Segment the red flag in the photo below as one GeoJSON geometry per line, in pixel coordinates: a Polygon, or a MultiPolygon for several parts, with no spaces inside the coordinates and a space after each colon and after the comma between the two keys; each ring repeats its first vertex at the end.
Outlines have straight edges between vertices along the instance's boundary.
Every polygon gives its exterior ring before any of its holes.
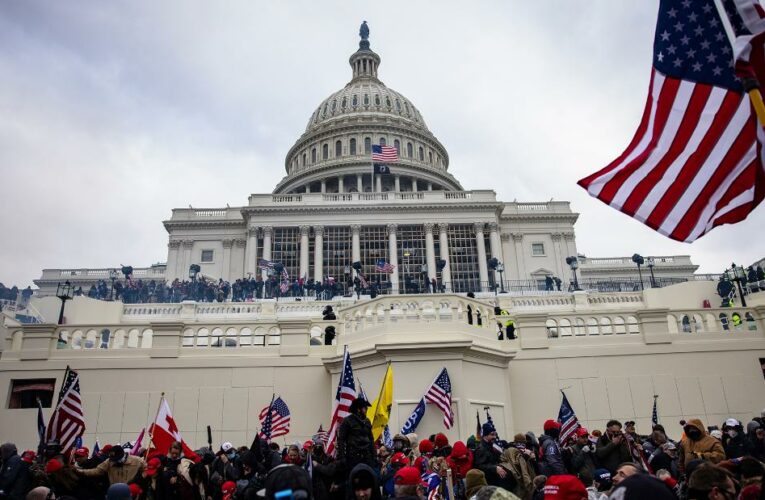
{"type": "Polygon", "coordinates": [[[152,455],[153,452],[163,454],[167,454],[170,446],[174,441],[181,442],[184,456],[197,462],[199,458],[182,439],[177,426],[173,418],[168,404],[164,397],[162,397],[155,422],[151,424],[149,429],[150,439],[149,448],[147,452],[147,457],[152,455]]]}

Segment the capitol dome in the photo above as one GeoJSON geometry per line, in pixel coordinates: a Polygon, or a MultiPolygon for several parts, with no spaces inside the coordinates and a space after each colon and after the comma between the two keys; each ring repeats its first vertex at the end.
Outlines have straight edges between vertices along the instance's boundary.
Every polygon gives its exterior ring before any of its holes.
{"type": "Polygon", "coordinates": [[[444,190],[462,190],[462,186],[448,171],[448,152],[429,130],[420,112],[408,98],[388,87],[377,77],[381,57],[370,49],[368,25],[364,22],[361,27],[359,49],[350,56],[349,63],[352,69],[352,79],[345,86],[322,101],[310,117],[305,131],[288,152],[285,161],[286,175],[277,186],[273,193],[407,191],[444,190]],[[372,177],[371,146],[377,144],[393,146],[398,150],[398,161],[389,165],[391,175],[372,177]]]}

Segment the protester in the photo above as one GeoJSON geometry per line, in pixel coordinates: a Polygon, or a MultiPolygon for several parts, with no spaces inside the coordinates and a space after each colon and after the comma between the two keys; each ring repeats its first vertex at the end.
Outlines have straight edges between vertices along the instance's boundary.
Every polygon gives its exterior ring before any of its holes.
{"type": "Polygon", "coordinates": [[[374,442],[371,424],[365,415],[370,403],[362,398],[356,398],[350,405],[350,414],[343,421],[338,430],[337,437],[337,457],[349,472],[357,465],[362,463],[372,467],[376,467],[374,442]]]}
{"type": "Polygon", "coordinates": [[[116,445],[110,448],[108,456],[109,458],[93,469],[84,469],[77,467],[74,469],[77,474],[87,477],[96,477],[104,475],[108,477],[110,485],[121,483],[128,483],[138,476],[142,471],[145,465],[143,460],[136,456],[128,455],[120,445],[116,445]]]}
{"type": "Polygon", "coordinates": [[[682,474],[691,461],[697,459],[710,461],[714,464],[718,463],[726,458],[725,451],[721,442],[707,434],[706,430],[701,420],[697,419],[689,419],[683,429],[684,431],[684,436],[680,443],[679,460],[679,467],[682,474]]]}
{"type": "Polygon", "coordinates": [[[510,472],[499,464],[501,456],[499,447],[494,445],[497,439],[497,432],[492,422],[485,422],[482,427],[482,438],[475,451],[473,467],[484,472],[486,480],[489,485],[499,486],[511,492],[516,487],[516,481],[510,472]]]}
{"type": "Polygon", "coordinates": [[[2,468],[0,472],[0,489],[7,498],[21,499],[30,488],[29,465],[18,454],[16,445],[12,443],[5,443],[0,446],[0,460],[2,460],[2,468]]]}
{"type": "Polygon", "coordinates": [[[601,466],[609,471],[614,476],[618,465],[632,460],[632,456],[628,446],[627,441],[622,431],[622,426],[620,422],[616,420],[610,420],[606,426],[606,432],[598,439],[596,449],[596,455],[601,466]]]}
{"type": "Polygon", "coordinates": [[[540,454],[541,456],[539,464],[540,472],[547,476],[567,474],[558,440],[561,424],[554,420],[547,420],[544,424],[543,429],[544,433],[540,438],[540,454]]]}

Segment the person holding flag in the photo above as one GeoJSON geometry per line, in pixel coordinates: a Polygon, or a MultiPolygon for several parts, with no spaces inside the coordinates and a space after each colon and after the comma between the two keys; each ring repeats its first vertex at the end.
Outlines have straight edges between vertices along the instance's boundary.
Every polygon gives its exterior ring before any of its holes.
{"type": "Polygon", "coordinates": [[[393,375],[391,362],[387,366],[378,397],[372,403],[366,415],[372,426],[372,432],[374,441],[378,440],[387,426],[393,401],[393,375]]]}

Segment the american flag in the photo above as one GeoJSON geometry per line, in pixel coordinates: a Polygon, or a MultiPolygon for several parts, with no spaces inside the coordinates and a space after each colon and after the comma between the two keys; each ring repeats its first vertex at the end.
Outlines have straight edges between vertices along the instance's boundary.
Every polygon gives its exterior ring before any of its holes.
{"type": "Polygon", "coordinates": [[[387,262],[383,259],[379,259],[376,263],[375,271],[389,274],[393,273],[396,267],[387,262]]]}
{"type": "Polygon", "coordinates": [[[565,443],[569,438],[574,436],[576,431],[580,426],[577,418],[564,392],[563,397],[559,411],[558,421],[561,425],[560,433],[558,438],[560,443],[565,443]]]}
{"type": "Polygon", "coordinates": [[[346,348],[343,359],[343,364],[335,399],[333,402],[333,408],[330,426],[327,438],[327,454],[333,457],[335,450],[335,444],[337,432],[343,419],[349,415],[350,404],[356,399],[356,393],[355,384],[350,355],[346,348]]]}
{"type": "Polygon", "coordinates": [[[398,153],[395,147],[393,147],[382,145],[372,145],[372,161],[381,163],[396,162],[398,161],[398,153]]]}
{"type": "Polygon", "coordinates": [[[443,421],[446,428],[450,429],[454,422],[454,416],[452,408],[452,400],[451,393],[452,389],[450,380],[446,369],[444,367],[424,396],[427,401],[435,405],[443,412],[444,416],[443,421]]]}
{"type": "Polygon", "coordinates": [[[272,401],[270,405],[265,407],[260,413],[259,418],[261,425],[260,437],[268,441],[274,438],[285,435],[289,432],[291,418],[289,409],[285,402],[279,397],[272,401]]]}
{"type": "Polygon", "coordinates": [[[652,424],[654,425],[658,425],[658,417],[657,402],[658,396],[654,395],[652,414],[652,424]]]}
{"type": "MultiPolygon", "coordinates": [[[[692,242],[716,226],[742,221],[765,197],[765,172],[761,147],[765,132],[757,123],[751,104],[734,69],[733,49],[726,35],[725,23],[730,21],[739,46],[744,36],[762,32],[762,19],[755,0],[723,0],[727,19],[720,18],[714,0],[662,0],[655,34],[651,80],[648,99],[641,122],[632,141],[622,155],[603,169],[578,182],[589,194],[675,240],[692,242]]],[[[748,69],[765,74],[761,50],[752,45],[752,65],[748,69]]]]}
{"type": "Polygon", "coordinates": [[[258,262],[258,267],[262,270],[274,269],[274,262],[269,260],[263,259],[259,259],[258,262]]]}
{"type": "Polygon", "coordinates": [[[85,420],[80,392],[79,375],[73,370],[67,367],[56,407],[51,416],[46,432],[46,441],[58,440],[63,454],[73,447],[78,437],[81,437],[85,429],[85,420]]]}

